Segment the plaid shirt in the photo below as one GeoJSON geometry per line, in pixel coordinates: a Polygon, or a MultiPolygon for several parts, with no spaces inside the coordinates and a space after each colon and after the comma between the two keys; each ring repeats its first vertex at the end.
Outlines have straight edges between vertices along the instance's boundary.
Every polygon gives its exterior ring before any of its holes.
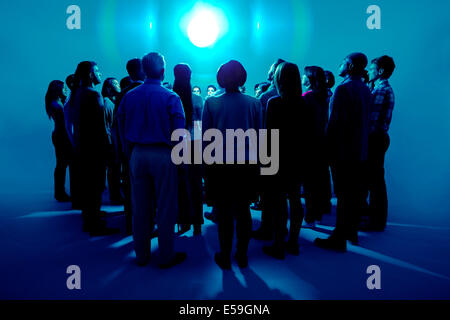
{"type": "Polygon", "coordinates": [[[383,132],[387,133],[391,122],[392,116],[395,100],[394,92],[387,79],[382,79],[376,84],[372,91],[373,101],[372,109],[370,115],[370,133],[375,132],[383,132]]]}

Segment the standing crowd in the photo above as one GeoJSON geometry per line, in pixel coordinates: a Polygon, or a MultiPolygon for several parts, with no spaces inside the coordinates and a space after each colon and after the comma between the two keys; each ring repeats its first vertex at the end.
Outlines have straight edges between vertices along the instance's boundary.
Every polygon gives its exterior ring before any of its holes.
{"type": "Polygon", "coordinates": [[[96,62],[86,61],[79,63],[74,74],[67,77],[66,82],[55,80],[50,83],[45,99],[46,112],[55,124],[52,139],[56,152],[55,197],[57,201],[71,201],[73,208],[82,211],[83,230],[93,236],[117,234],[120,229],[108,227],[105,212],[101,211],[102,199],[106,180],[111,202],[124,205],[127,234],[133,235],[137,263],[144,266],[150,261],[150,238],[158,236],[160,268],[169,268],[184,261],[187,255],[174,249],[175,224],[181,233],[193,228],[194,235],[200,235],[203,222],[203,202],[214,208],[204,216],[217,222],[220,251],[215,254],[215,262],[223,269],[231,269],[233,235],[236,229],[237,245],[234,257],[241,269],[248,265],[247,251],[250,239],[273,240],[272,244],[263,247],[264,254],[283,260],[286,254],[299,255],[298,239],[301,227],[313,228],[331,208],[332,188],[337,198],[337,224],[329,238],[314,240],[317,247],[346,252],[347,241],[358,244],[358,230],[383,231],[386,225],[388,208],[384,166],[385,155],[390,143],[388,132],[394,105],[394,94],[388,80],[396,67],[391,57],[383,56],[369,61],[363,53],[354,53],[344,58],[338,74],[345,80],[332,92],[335,82],[333,74],[317,66],[305,67],[302,78],[296,64],[279,59],[270,67],[267,81],[255,85],[255,96],[244,94],[247,72],[240,62],[232,60],[220,66],[217,75],[218,90],[214,85],[208,86],[206,99],[202,99],[200,87],[191,86],[191,68],[186,64],[177,64],[173,70],[175,78],[173,86],[165,81],[166,64],[162,54],[152,52],[142,58],[129,60],[126,66],[129,76],[121,80],[106,78],[100,92],[94,88],[101,83],[101,75],[96,62]],[[267,144],[278,143],[279,167],[275,175],[259,175],[260,164],[254,164],[249,157],[249,144],[245,144],[245,164],[197,164],[193,156],[205,148],[202,133],[214,128],[225,136],[226,130],[279,130],[279,142],[268,140],[267,144]],[[187,148],[192,164],[174,165],[171,156],[172,148],[179,141],[172,141],[172,132],[183,128],[191,134],[187,148]],[[251,203],[257,209],[262,210],[260,228],[252,231],[251,203]],[[65,190],[66,168],[70,174],[70,197],[65,190]]]}

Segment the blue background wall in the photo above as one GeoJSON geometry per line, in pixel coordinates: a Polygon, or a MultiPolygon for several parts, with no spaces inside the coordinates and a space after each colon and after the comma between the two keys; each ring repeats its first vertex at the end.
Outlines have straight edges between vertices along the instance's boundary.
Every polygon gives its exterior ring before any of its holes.
{"type": "Polygon", "coordinates": [[[74,72],[77,62],[84,60],[96,60],[105,78],[111,76],[121,78],[126,75],[125,64],[129,58],[140,57],[150,51],[159,51],[165,55],[168,67],[167,78],[173,82],[172,69],[177,62],[188,62],[193,70],[193,84],[206,85],[215,81],[215,72],[220,64],[231,58],[240,60],[248,70],[247,90],[253,95],[253,84],[265,80],[268,68],[275,58],[280,57],[298,63],[302,70],[305,65],[319,65],[336,73],[340,62],[349,52],[360,51],[366,53],[370,59],[385,54],[393,56],[398,66],[391,80],[397,98],[391,129],[391,143],[386,162],[390,207],[390,221],[402,223],[421,223],[429,225],[450,225],[448,201],[450,197],[450,77],[450,29],[449,24],[450,4],[447,0],[421,1],[302,0],[282,1],[252,0],[212,1],[208,3],[221,7],[228,21],[228,31],[212,49],[199,49],[192,46],[182,33],[179,21],[195,2],[188,0],[144,1],[140,0],[128,1],[111,0],[97,1],[79,0],[74,3],[81,7],[82,21],[81,30],[67,30],[66,25],[66,8],[73,3],[66,1],[45,1],[33,2],[17,0],[12,3],[0,2],[1,77],[2,99],[0,110],[0,198],[9,194],[51,192],[53,185],[54,151],[50,138],[52,126],[44,112],[44,96],[49,82],[54,79],[62,79],[74,72]],[[380,5],[382,12],[382,30],[368,30],[366,26],[366,8],[373,4],[380,5]],[[260,21],[260,30],[256,29],[256,21],[260,21]]]}

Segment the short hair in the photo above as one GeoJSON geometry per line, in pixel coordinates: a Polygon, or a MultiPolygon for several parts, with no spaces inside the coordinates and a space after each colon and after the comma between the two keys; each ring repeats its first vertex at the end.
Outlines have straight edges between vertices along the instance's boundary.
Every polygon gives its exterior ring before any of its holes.
{"type": "Polygon", "coordinates": [[[72,74],[68,76],[67,76],[65,80],[65,82],[68,88],[72,91],[75,85],[75,76],[76,75],[72,74]]]}
{"type": "Polygon", "coordinates": [[[130,85],[131,85],[132,81],[130,77],[128,76],[125,77],[120,80],[120,85],[121,89],[125,89],[126,88],[130,85]]]}
{"type": "Polygon", "coordinates": [[[142,62],[143,69],[148,78],[155,79],[161,79],[161,77],[164,71],[165,67],[165,61],[163,56],[159,53],[155,52],[151,52],[143,57],[142,62]]]}
{"type": "Polygon", "coordinates": [[[275,86],[279,94],[282,98],[292,96],[301,96],[302,92],[302,88],[301,81],[300,72],[297,65],[292,63],[286,62],[282,62],[277,68],[274,75],[274,80],[275,86]]]}
{"type": "Polygon", "coordinates": [[[349,59],[353,65],[353,69],[349,72],[352,75],[362,75],[368,63],[368,60],[365,54],[361,53],[353,53],[346,57],[349,59]]]}
{"type": "Polygon", "coordinates": [[[335,79],[334,74],[330,71],[325,71],[325,74],[327,86],[329,89],[333,88],[335,84],[335,79]]]}
{"type": "Polygon", "coordinates": [[[201,88],[198,86],[193,86],[192,89],[193,90],[197,88],[201,94],[201,88]]]}
{"type": "Polygon", "coordinates": [[[217,89],[214,85],[209,85],[208,84],[207,89],[212,88],[213,88],[215,92],[217,89]]]}
{"type": "Polygon", "coordinates": [[[142,63],[141,59],[137,58],[136,58],[129,60],[126,65],[126,69],[131,79],[135,81],[140,80],[141,80],[142,68],[142,63]]]}
{"type": "Polygon", "coordinates": [[[384,71],[381,77],[385,79],[389,79],[391,76],[396,66],[395,65],[393,58],[386,55],[385,55],[378,58],[372,60],[371,63],[377,65],[377,67],[383,69],[384,71]]]}
{"type": "Polygon", "coordinates": [[[219,69],[217,73],[217,81],[219,85],[227,90],[237,90],[244,85],[247,79],[247,73],[245,69],[241,63],[235,60],[231,60],[226,63],[222,65],[219,69]]]}
{"type": "Polygon", "coordinates": [[[105,80],[102,87],[101,95],[104,97],[108,97],[108,90],[111,86],[112,88],[112,82],[118,79],[111,77],[105,80]]]}

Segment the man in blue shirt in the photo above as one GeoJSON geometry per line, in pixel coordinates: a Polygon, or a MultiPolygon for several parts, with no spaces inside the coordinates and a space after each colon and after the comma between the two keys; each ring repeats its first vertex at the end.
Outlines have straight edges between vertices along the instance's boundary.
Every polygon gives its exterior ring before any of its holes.
{"type": "Polygon", "coordinates": [[[163,56],[154,52],[145,56],[142,60],[142,65],[147,78],[143,84],[127,93],[123,98],[118,110],[117,116],[120,138],[123,143],[124,152],[128,159],[130,167],[134,246],[138,265],[146,265],[150,258],[150,228],[155,222],[158,226],[158,239],[160,254],[160,267],[167,268],[180,263],[186,259],[186,253],[174,253],[174,226],[176,222],[178,210],[178,199],[177,168],[171,158],[171,150],[172,146],[171,137],[173,130],[185,128],[185,118],[182,104],[178,95],[162,86],[165,70],[165,62],[163,56]],[[153,203],[157,209],[154,217],[153,203]]]}
{"type": "Polygon", "coordinates": [[[369,112],[372,101],[370,90],[363,82],[362,78],[367,62],[367,57],[361,53],[353,53],[345,58],[340,68],[340,76],[344,77],[344,82],[337,87],[331,101],[331,107],[332,111],[327,130],[327,136],[332,173],[335,191],[337,198],[337,215],[336,228],[328,239],[316,239],[315,243],[318,247],[340,251],[346,251],[346,240],[350,240],[356,244],[358,240],[357,230],[363,201],[362,175],[363,171],[363,163],[367,160],[369,119],[369,112]]]}

